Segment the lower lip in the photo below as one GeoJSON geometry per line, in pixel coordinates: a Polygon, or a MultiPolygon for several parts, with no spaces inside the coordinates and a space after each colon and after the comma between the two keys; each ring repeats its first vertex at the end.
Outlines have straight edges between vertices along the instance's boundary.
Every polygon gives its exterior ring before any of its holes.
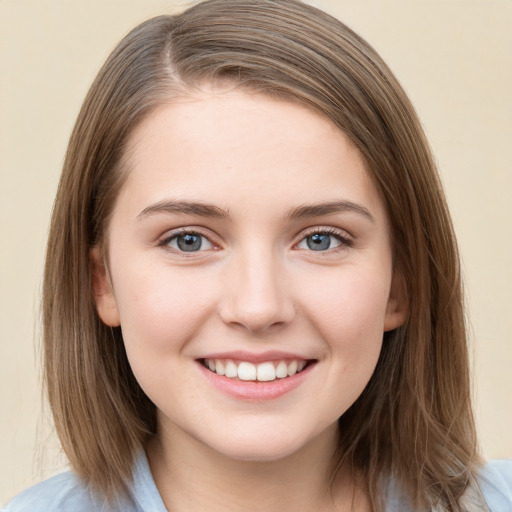
{"type": "Polygon", "coordinates": [[[238,399],[253,401],[264,401],[279,398],[299,386],[308,376],[315,365],[314,363],[310,364],[300,372],[293,376],[266,382],[242,381],[231,379],[217,374],[204,367],[199,361],[198,366],[211,385],[223,392],[238,399]]]}

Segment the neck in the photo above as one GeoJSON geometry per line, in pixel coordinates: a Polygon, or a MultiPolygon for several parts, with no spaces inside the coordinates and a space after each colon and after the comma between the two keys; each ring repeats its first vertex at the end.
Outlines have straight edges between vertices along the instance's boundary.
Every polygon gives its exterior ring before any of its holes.
{"type": "Polygon", "coordinates": [[[308,512],[314,510],[319,512],[341,510],[369,511],[366,494],[356,487],[353,476],[343,466],[336,474],[335,482],[331,485],[336,466],[334,455],[337,439],[337,426],[324,432],[299,451],[281,459],[269,461],[248,461],[229,458],[181,432],[174,432],[170,435],[156,437],[147,447],[148,458],[154,478],[167,510],[174,512],[222,512],[254,512],[264,510],[268,512],[308,512]]]}

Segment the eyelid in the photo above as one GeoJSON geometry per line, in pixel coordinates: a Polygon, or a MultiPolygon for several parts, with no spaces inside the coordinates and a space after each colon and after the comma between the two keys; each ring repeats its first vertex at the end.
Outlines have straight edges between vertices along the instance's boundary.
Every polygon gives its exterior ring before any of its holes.
{"type": "Polygon", "coordinates": [[[318,233],[331,235],[341,242],[341,246],[323,251],[318,251],[319,253],[323,252],[323,253],[350,248],[354,246],[355,242],[354,237],[350,233],[343,229],[330,226],[315,226],[303,230],[299,235],[297,240],[294,244],[294,248],[307,237],[318,233]]]}
{"type": "Polygon", "coordinates": [[[195,253],[206,252],[206,250],[201,251],[191,251],[189,254],[185,251],[178,251],[168,246],[171,240],[179,236],[186,235],[197,235],[206,239],[213,247],[213,249],[206,249],[209,250],[215,250],[219,248],[219,244],[213,240],[212,234],[206,234],[201,227],[193,226],[183,226],[165,232],[163,235],[158,238],[156,245],[171,252],[180,254],[181,255],[190,256],[195,253]]]}
{"type": "MultiPolygon", "coordinates": [[[[188,256],[207,251],[195,251],[188,253],[174,250],[168,246],[171,240],[177,236],[189,234],[201,236],[208,240],[212,245],[214,250],[220,249],[220,244],[214,240],[211,232],[206,233],[207,230],[197,226],[180,226],[182,227],[171,229],[158,238],[157,243],[158,246],[175,253],[188,256]]],[[[303,230],[297,237],[293,247],[295,247],[308,236],[319,233],[327,234],[334,237],[340,241],[341,245],[335,248],[324,251],[318,251],[323,253],[346,249],[354,246],[355,241],[353,236],[347,231],[343,229],[330,226],[314,226],[303,230]]]]}

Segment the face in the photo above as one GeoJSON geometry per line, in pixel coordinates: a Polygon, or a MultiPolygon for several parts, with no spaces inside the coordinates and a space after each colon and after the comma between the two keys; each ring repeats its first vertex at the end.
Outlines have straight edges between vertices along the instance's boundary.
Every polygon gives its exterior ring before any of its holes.
{"type": "Polygon", "coordinates": [[[302,450],[311,441],[336,430],[337,419],[353,404],[369,381],[378,359],[384,331],[397,327],[405,317],[392,268],[392,254],[386,214],[378,194],[367,175],[360,154],[331,122],[299,104],[241,92],[206,91],[162,107],[137,128],[129,141],[129,175],[118,196],[108,230],[109,278],[103,274],[94,285],[98,310],[105,324],[121,326],[128,357],[137,381],[158,409],[159,431],[189,439],[226,456],[246,460],[274,460],[302,450]]]}

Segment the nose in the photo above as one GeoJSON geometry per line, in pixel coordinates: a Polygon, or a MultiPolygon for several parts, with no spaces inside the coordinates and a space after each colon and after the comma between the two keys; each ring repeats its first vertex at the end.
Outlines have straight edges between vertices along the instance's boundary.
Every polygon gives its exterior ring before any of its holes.
{"type": "Polygon", "coordinates": [[[234,261],[227,274],[225,289],[226,293],[220,308],[220,315],[224,323],[234,326],[242,327],[253,333],[260,333],[290,323],[295,315],[295,309],[290,290],[286,282],[286,276],[283,268],[271,251],[255,250],[246,252],[234,261]]]}

